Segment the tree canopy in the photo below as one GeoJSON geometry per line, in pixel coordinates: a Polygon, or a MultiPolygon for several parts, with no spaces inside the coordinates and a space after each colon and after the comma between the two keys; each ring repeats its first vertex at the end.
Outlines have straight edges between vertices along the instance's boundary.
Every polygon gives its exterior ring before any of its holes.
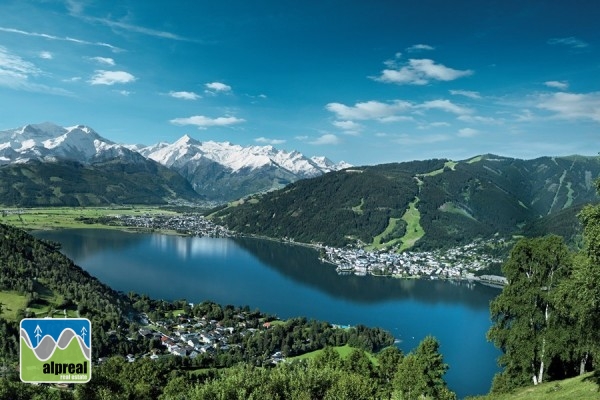
{"type": "MultiPolygon", "coordinates": [[[[498,360],[503,369],[494,379],[492,390],[498,392],[508,391],[515,387],[532,383],[537,384],[547,379],[560,379],[582,373],[594,365],[600,354],[600,205],[587,205],[579,214],[583,229],[583,248],[574,253],[570,252],[561,238],[554,236],[521,240],[515,245],[502,269],[508,281],[501,294],[491,303],[490,308],[493,325],[488,332],[488,338],[504,353],[498,360]]],[[[600,179],[596,184],[600,193],[600,179]]]]}

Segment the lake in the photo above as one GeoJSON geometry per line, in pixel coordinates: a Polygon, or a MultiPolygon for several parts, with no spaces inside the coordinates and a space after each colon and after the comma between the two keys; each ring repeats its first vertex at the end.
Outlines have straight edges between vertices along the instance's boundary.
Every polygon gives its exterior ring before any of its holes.
{"type": "Polygon", "coordinates": [[[371,276],[337,275],[334,266],[320,262],[314,249],[271,241],[245,238],[230,239],[181,237],[158,234],[137,234],[108,230],[64,230],[36,232],[37,237],[61,242],[63,252],[89,273],[118,291],[144,293],[155,299],[175,300],[184,298],[193,303],[210,300],[223,304],[246,305],[283,318],[301,316],[346,325],[379,326],[388,330],[399,340],[398,346],[407,354],[427,335],[434,335],[440,342],[445,362],[451,366],[445,379],[459,397],[488,393],[493,375],[498,371],[495,359],[501,354],[484,337],[490,326],[488,303],[501,291],[479,284],[424,280],[406,280],[371,276]]]}

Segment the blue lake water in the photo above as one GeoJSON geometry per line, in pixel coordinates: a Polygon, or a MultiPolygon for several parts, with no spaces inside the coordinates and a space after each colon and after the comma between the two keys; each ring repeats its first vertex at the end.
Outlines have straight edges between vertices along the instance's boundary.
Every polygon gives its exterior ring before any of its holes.
{"type": "Polygon", "coordinates": [[[89,273],[119,291],[145,293],[153,298],[170,300],[185,299],[191,302],[210,300],[223,304],[246,305],[283,318],[302,316],[340,324],[378,326],[388,329],[399,341],[398,345],[406,354],[428,334],[438,338],[445,361],[450,367],[445,380],[460,397],[488,393],[493,375],[497,372],[496,359],[500,353],[484,337],[490,326],[488,303],[499,293],[498,289],[476,284],[421,280],[405,280],[368,276],[339,276],[332,265],[321,263],[315,250],[271,241],[241,238],[231,239],[179,237],[157,234],[137,234],[105,230],[64,230],[36,232],[37,237],[53,240],[62,243],[62,251],[89,273]]]}

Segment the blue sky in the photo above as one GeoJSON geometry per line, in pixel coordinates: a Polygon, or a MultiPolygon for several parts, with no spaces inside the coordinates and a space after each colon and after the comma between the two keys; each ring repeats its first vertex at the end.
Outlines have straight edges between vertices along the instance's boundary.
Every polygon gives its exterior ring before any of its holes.
{"type": "Polygon", "coordinates": [[[597,155],[600,147],[600,3],[594,0],[518,1],[443,0],[405,1],[380,0],[376,1],[325,0],[309,2],[275,0],[235,1],[37,0],[5,0],[0,3],[0,99],[2,106],[1,130],[48,121],[64,126],[87,124],[108,139],[120,143],[172,142],[186,133],[199,140],[227,141],[243,145],[267,145],[346,161],[356,165],[434,158],[465,159],[478,154],[491,153],[520,158],[572,154],[597,155]]]}

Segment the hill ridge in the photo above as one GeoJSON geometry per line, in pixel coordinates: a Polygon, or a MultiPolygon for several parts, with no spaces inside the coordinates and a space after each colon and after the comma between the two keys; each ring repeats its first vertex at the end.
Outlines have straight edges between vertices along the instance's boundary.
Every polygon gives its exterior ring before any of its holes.
{"type": "Polygon", "coordinates": [[[511,236],[530,224],[581,204],[599,201],[592,182],[600,175],[600,157],[581,158],[543,157],[530,160],[477,156],[463,161],[439,159],[356,167],[293,183],[282,190],[252,197],[252,201],[244,201],[213,211],[212,218],[239,232],[257,234],[278,238],[289,238],[303,242],[316,242],[337,246],[360,243],[381,248],[390,247],[406,234],[407,222],[400,220],[418,195],[419,201],[416,208],[420,214],[419,223],[425,235],[413,245],[420,249],[443,248],[463,244],[479,237],[511,236]],[[394,232],[389,232],[391,221],[395,221],[394,232]],[[385,232],[388,238],[382,241],[380,236],[385,232]]]}

